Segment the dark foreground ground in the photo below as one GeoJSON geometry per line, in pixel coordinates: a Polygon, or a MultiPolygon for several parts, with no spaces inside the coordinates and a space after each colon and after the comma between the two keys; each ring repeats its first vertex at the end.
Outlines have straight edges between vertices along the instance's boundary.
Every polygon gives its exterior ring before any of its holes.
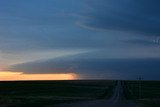
{"type": "Polygon", "coordinates": [[[86,101],[76,102],[70,103],[58,104],[54,107],[139,107],[138,104],[135,103],[124,98],[122,88],[121,83],[122,82],[118,81],[115,87],[114,92],[111,98],[109,99],[105,98],[103,99],[99,99],[92,101],[86,101]]]}
{"type": "Polygon", "coordinates": [[[160,107],[160,81],[140,81],[142,82],[136,81],[118,81],[120,82],[105,80],[76,80],[74,81],[28,81],[6,82],[0,82],[0,107],[160,107]],[[141,92],[140,94],[139,96],[139,92],[141,92]]]}
{"type": "Polygon", "coordinates": [[[27,81],[7,82],[0,82],[0,107],[53,107],[55,104],[68,102],[87,101],[98,99],[102,99],[105,97],[109,98],[112,94],[115,84],[115,81],[102,80],[98,81],[90,80],[85,80],[77,81],[79,80],[75,81],[27,81]]]}
{"type": "Polygon", "coordinates": [[[160,107],[160,81],[122,81],[123,90],[124,94],[127,99],[132,100],[138,102],[141,106],[142,107],[160,107]]]}

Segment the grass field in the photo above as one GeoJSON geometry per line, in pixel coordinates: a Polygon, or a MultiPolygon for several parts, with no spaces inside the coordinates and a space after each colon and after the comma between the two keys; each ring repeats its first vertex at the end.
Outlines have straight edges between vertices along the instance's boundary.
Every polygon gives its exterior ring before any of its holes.
{"type": "Polygon", "coordinates": [[[143,107],[160,107],[160,81],[123,81],[122,83],[124,91],[125,97],[128,99],[135,100],[141,104],[142,106],[143,107]]]}
{"type": "Polygon", "coordinates": [[[100,99],[107,96],[109,97],[112,93],[112,89],[113,89],[115,85],[115,81],[109,81],[101,80],[103,81],[85,80],[81,81],[27,81],[7,82],[0,82],[0,107],[4,106],[13,107],[27,107],[34,106],[43,107],[51,105],[54,105],[55,103],[59,103],[63,102],[85,100],[100,99]]]}

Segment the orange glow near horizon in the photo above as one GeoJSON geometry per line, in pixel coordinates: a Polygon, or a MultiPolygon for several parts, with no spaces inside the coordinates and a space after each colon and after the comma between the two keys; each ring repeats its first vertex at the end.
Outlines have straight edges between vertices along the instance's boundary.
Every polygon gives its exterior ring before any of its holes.
{"type": "Polygon", "coordinates": [[[16,72],[4,71],[0,71],[0,81],[11,81],[26,80],[72,80],[76,79],[77,75],[74,73],[59,74],[24,74],[21,72],[16,72]]]}

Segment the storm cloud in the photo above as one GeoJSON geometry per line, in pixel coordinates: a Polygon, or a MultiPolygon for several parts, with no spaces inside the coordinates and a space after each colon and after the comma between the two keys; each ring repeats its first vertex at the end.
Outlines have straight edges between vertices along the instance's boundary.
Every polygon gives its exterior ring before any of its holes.
{"type": "Polygon", "coordinates": [[[95,59],[74,57],[72,56],[73,57],[59,58],[52,60],[43,61],[26,63],[13,66],[10,70],[15,71],[22,71],[25,73],[71,73],[75,73],[79,75],[79,78],[92,78],[96,79],[103,78],[108,78],[113,79],[117,78],[122,79],[135,79],[139,76],[141,76],[145,78],[146,79],[153,79],[152,76],[155,79],[159,79],[160,73],[160,59],[151,58],[133,59],[95,59]]]}
{"type": "Polygon", "coordinates": [[[43,74],[48,73],[76,73],[82,78],[86,79],[91,78],[101,78],[134,79],[138,76],[142,75],[145,79],[157,79],[160,75],[159,71],[160,71],[160,30],[160,0],[91,0],[26,0],[16,0],[12,1],[6,0],[1,0],[0,3],[0,67],[3,71],[8,70],[14,72],[16,71],[30,74],[41,73],[43,74]]]}
{"type": "Polygon", "coordinates": [[[98,1],[94,0],[94,2],[90,4],[90,8],[92,8],[92,11],[90,11],[85,15],[83,16],[87,17],[86,20],[82,21],[81,24],[82,25],[87,28],[92,28],[102,30],[118,30],[126,32],[132,32],[132,33],[144,35],[149,36],[159,36],[160,34],[160,29],[159,31],[160,25],[160,15],[159,10],[160,12],[160,6],[159,8],[160,1],[158,0],[150,1],[152,0],[102,0],[98,1]]]}

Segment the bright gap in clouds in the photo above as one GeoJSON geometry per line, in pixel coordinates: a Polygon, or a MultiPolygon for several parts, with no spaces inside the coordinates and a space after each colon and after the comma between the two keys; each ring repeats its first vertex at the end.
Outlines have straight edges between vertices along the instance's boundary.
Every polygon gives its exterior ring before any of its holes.
{"type": "Polygon", "coordinates": [[[24,74],[21,72],[15,72],[5,71],[1,71],[0,74],[0,81],[12,81],[27,80],[72,80],[77,79],[77,75],[74,73],[69,73],[53,74],[24,74]]]}

